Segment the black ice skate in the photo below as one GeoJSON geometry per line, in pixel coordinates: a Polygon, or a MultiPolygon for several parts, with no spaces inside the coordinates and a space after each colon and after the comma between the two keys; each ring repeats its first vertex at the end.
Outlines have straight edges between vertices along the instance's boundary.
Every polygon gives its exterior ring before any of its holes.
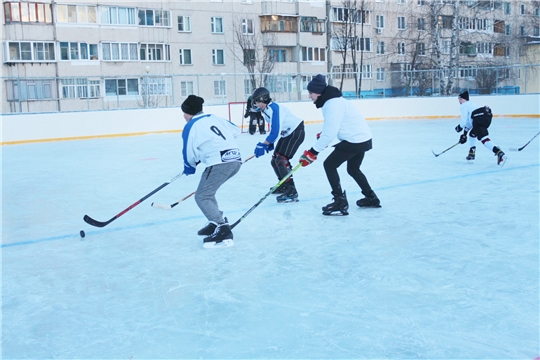
{"type": "Polygon", "coordinates": [[[495,146],[493,149],[493,151],[497,157],[497,164],[502,167],[505,163],[507,159],[507,158],[504,152],[499,148],[495,146]]]}
{"type": "MultiPolygon", "coordinates": [[[[215,222],[211,221],[207,223],[205,227],[201,228],[198,232],[198,235],[203,236],[208,236],[212,234],[215,230],[218,224],[215,222]]],[[[227,218],[225,216],[224,221],[227,222],[228,222],[227,218]]]]}
{"type": "Polygon", "coordinates": [[[221,223],[223,224],[218,224],[213,233],[203,239],[203,244],[210,243],[215,243],[214,245],[222,242],[227,241],[232,243],[233,237],[233,235],[230,227],[228,223],[221,223]]]}
{"type": "Polygon", "coordinates": [[[336,194],[332,191],[333,198],[333,202],[323,207],[322,206],[323,215],[348,215],[348,203],[345,190],[342,194],[336,194]]]}
{"type": "Polygon", "coordinates": [[[276,199],[278,203],[293,202],[298,202],[298,194],[296,190],[295,185],[290,183],[286,183],[282,185],[284,185],[284,189],[282,194],[277,197],[276,199]]]}
{"type": "Polygon", "coordinates": [[[474,146],[470,148],[468,156],[466,158],[467,161],[470,162],[474,162],[475,158],[475,155],[476,147],[474,146]]]}
{"type": "MultiPolygon", "coordinates": [[[[286,191],[287,185],[285,184],[283,184],[281,185],[272,192],[272,194],[278,194],[276,195],[282,194],[286,191]]],[[[272,189],[271,187],[270,189],[272,189]]]]}
{"type": "Polygon", "coordinates": [[[357,201],[356,203],[358,207],[375,208],[381,208],[380,201],[373,190],[371,193],[366,195],[363,191],[362,192],[366,197],[357,201]]]}

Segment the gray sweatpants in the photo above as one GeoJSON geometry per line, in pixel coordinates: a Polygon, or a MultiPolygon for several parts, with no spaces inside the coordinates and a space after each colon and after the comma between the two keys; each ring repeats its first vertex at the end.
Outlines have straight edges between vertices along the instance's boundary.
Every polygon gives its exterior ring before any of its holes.
{"type": "Polygon", "coordinates": [[[207,219],[219,224],[224,222],[222,210],[220,211],[215,195],[218,189],[228,180],[236,174],[240,170],[242,163],[240,162],[228,162],[207,167],[204,171],[195,194],[195,201],[207,219]]]}

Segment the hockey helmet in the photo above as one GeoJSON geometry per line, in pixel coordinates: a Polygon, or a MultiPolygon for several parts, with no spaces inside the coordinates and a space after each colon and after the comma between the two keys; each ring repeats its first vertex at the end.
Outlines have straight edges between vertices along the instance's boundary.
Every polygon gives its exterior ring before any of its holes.
{"type": "Polygon", "coordinates": [[[262,102],[266,104],[269,104],[272,100],[270,96],[269,90],[264,87],[259,87],[253,92],[252,97],[254,103],[258,102],[262,102]]]}

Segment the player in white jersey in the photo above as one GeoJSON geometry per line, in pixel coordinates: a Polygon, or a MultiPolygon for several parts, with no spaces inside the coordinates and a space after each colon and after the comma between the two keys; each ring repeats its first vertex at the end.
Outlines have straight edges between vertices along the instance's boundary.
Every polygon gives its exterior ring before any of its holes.
{"type": "Polygon", "coordinates": [[[186,122],[182,135],[183,145],[184,174],[191,175],[195,173],[197,165],[201,162],[206,165],[195,194],[195,201],[209,222],[205,227],[198,231],[198,235],[206,236],[202,242],[206,243],[221,244],[225,246],[232,246],[233,235],[230,227],[219,208],[215,195],[220,186],[236,174],[240,169],[242,162],[238,145],[235,138],[240,134],[239,128],[227,120],[212,114],[204,114],[202,110],[203,98],[190,94],[181,106],[186,122]]]}
{"type": "Polygon", "coordinates": [[[460,104],[461,122],[455,128],[456,132],[464,131],[460,138],[460,143],[464,145],[467,141],[467,133],[469,136],[469,140],[470,148],[469,153],[466,159],[471,162],[475,160],[476,143],[478,139],[485,147],[493,152],[497,158],[497,164],[503,166],[506,160],[506,155],[501,149],[493,144],[489,137],[488,129],[491,123],[492,117],[491,109],[487,106],[482,107],[471,101],[469,101],[469,92],[466,91],[458,95],[458,100],[460,104]]]}
{"type": "MultiPolygon", "coordinates": [[[[252,96],[253,101],[263,114],[270,126],[270,131],[265,140],[257,144],[254,152],[257,158],[274,149],[271,164],[279,180],[283,179],[289,172],[292,168],[290,161],[304,140],[305,136],[304,124],[303,120],[297,117],[287,108],[272,101],[269,91],[266,88],[262,87],[255,90],[252,96]]],[[[281,193],[277,198],[277,202],[287,202],[298,201],[298,195],[293,178],[291,175],[275,193],[281,193]]]]}
{"type": "Polygon", "coordinates": [[[326,174],[332,190],[334,201],[326,206],[322,207],[323,215],[332,215],[339,212],[343,215],[348,215],[348,203],[345,191],[341,189],[340,179],[337,168],[347,161],[347,173],[356,181],[365,197],[356,202],[359,207],[380,207],[380,201],[371,187],[366,177],[360,169],[365,153],[372,148],[372,135],[368,125],[362,114],[355,107],[352,102],[342,97],[342,93],[338,88],[326,84],[325,77],[319,74],[310,81],[307,87],[310,98],[318,108],[322,108],[324,121],[322,132],[311,149],[305,151],[300,160],[301,166],[307,166],[317,159],[317,155],[327,147],[336,138],[341,141],[334,146],[334,150],[323,163],[326,174]]]}

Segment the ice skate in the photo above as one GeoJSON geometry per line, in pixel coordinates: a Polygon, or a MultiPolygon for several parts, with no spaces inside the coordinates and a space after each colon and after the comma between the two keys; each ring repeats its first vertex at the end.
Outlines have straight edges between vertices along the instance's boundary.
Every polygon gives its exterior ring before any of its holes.
{"type": "MultiPolygon", "coordinates": [[[[208,236],[212,234],[215,230],[218,224],[215,222],[211,221],[207,223],[205,227],[201,228],[198,232],[198,235],[203,236],[208,236]]],[[[228,220],[227,217],[225,217],[224,220],[227,224],[228,220]]]]}
{"type": "Polygon", "coordinates": [[[467,155],[466,160],[470,163],[474,163],[475,157],[475,153],[476,147],[474,146],[470,148],[468,156],[467,155]]]}
{"type": "Polygon", "coordinates": [[[333,202],[327,205],[322,207],[323,215],[348,215],[348,203],[345,190],[342,194],[336,194],[332,191],[333,198],[333,202]]]}
{"type": "Polygon", "coordinates": [[[503,151],[500,148],[496,147],[495,146],[493,152],[494,150],[496,157],[497,155],[497,164],[502,167],[505,163],[507,159],[507,157],[503,151]]]}
{"type": "Polygon", "coordinates": [[[297,202],[298,200],[298,194],[294,185],[295,184],[285,183],[283,193],[276,198],[277,202],[280,203],[293,202],[297,202]]]}
{"type": "Polygon", "coordinates": [[[373,190],[371,193],[367,195],[362,191],[362,192],[366,197],[357,201],[356,203],[358,207],[375,208],[381,208],[380,201],[373,190]]]}
{"type": "Polygon", "coordinates": [[[218,224],[213,233],[203,239],[203,245],[210,243],[214,243],[208,246],[214,246],[224,241],[229,240],[232,242],[233,236],[231,229],[228,223],[221,223],[223,224],[218,224]]]}

